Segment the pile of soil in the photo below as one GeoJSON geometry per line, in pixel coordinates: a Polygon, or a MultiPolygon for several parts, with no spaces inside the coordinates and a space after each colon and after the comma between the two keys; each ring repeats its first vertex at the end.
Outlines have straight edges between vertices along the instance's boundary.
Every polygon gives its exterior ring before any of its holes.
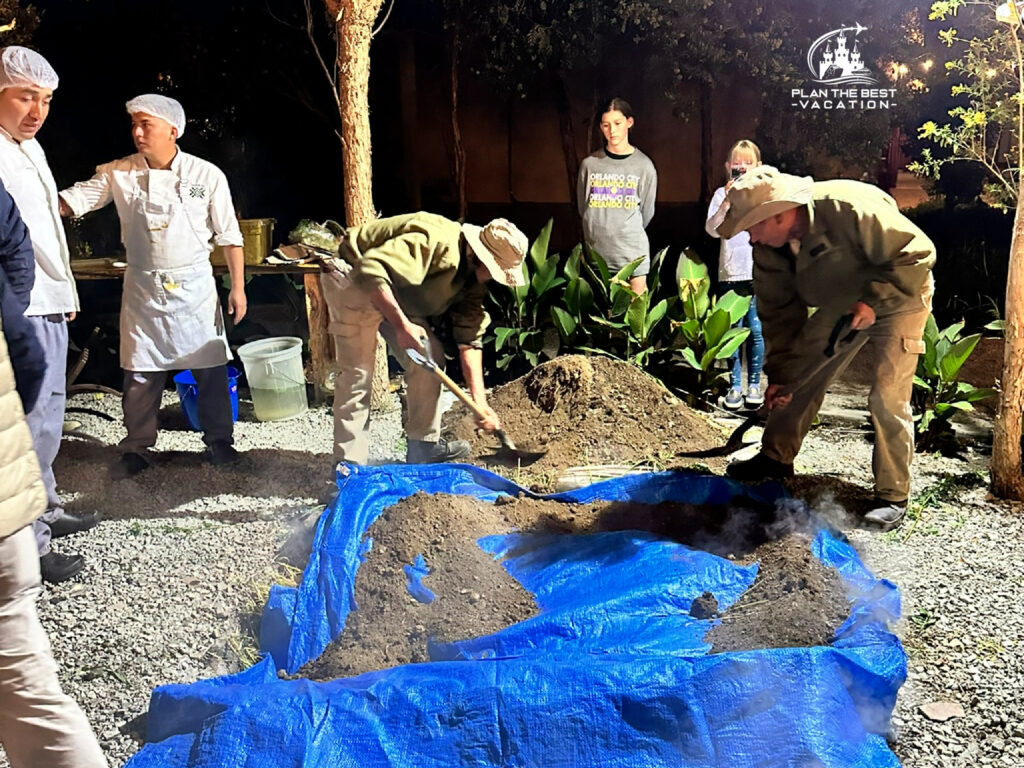
{"type": "MultiPolygon", "coordinates": [[[[445,432],[472,444],[471,462],[484,465],[538,491],[550,491],[559,472],[569,467],[599,464],[644,464],[657,467],[683,467],[697,462],[676,458],[680,452],[703,450],[723,444],[726,436],[707,416],[685,405],[659,382],[631,364],[606,358],[570,355],[546,362],[521,378],[497,388],[488,400],[502,421],[502,427],[517,446],[526,451],[548,451],[544,457],[528,467],[502,466],[495,455],[498,444],[494,436],[477,432],[469,410],[460,403],[445,415],[445,432]]],[[[711,469],[724,470],[725,459],[713,459],[700,462],[711,469]]]]}
{"type": "Polygon", "coordinates": [[[482,536],[511,532],[511,528],[496,505],[463,496],[419,492],[384,510],[367,532],[373,545],[357,572],[355,587],[356,609],[349,614],[344,631],[319,658],[306,665],[298,674],[319,681],[410,663],[429,661],[427,646],[429,639],[446,642],[491,634],[537,613],[532,596],[475,543],[482,536]],[[421,553],[430,571],[421,583],[436,596],[432,603],[420,603],[409,594],[403,566],[413,563],[421,553]]]}
{"type": "MultiPolygon", "coordinates": [[[[344,632],[323,654],[300,671],[300,676],[325,680],[428,659],[428,640],[448,642],[491,634],[536,614],[537,608],[530,595],[475,543],[482,536],[518,531],[570,535],[622,530],[642,530],[743,563],[760,562],[759,574],[753,586],[707,635],[714,652],[770,647],[805,646],[827,643],[849,611],[839,576],[812,556],[805,520],[765,506],[733,507],[666,502],[655,505],[621,502],[574,504],[523,498],[501,497],[496,504],[462,496],[417,494],[384,511],[368,532],[374,545],[356,574],[355,596],[358,609],[350,613],[344,632]],[[403,568],[421,553],[431,571],[421,583],[437,597],[432,603],[418,602],[408,594],[403,568]]],[[[703,618],[719,617],[717,603],[710,593],[695,603],[693,615],[703,618]]]]}

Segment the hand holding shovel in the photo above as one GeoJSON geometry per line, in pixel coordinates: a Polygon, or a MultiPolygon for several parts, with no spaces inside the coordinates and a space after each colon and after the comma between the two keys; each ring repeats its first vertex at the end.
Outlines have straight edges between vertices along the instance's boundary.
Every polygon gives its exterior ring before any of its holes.
{"type": "Polygon", "coordinates": [[[786,407],[791,401],[794,395],[831,363],[839,345],[844,347],[849,345],[857,335],[857,330],[852,329],[855,318],[854,314],[846,314],[841,317],[831,331],[823,359],[804,370],[794,384],[787,386],[770,386],[766,392],[766,403],[732,432],[723,446],[697,451],[690,451],[677,454],[682,457],[695,458],[708,458],[730,455],[743,447],[743,439],[746,432],[752,427],[766,419],[769,412],[775,408],[786,407]]]}
{"type": "MultiPolygon", "coordinates": [[[[425,368],[436,376],[484,423],[492,421],[495,415],[489,408],[483,409],[437,365],[429,351],[429,343],[424,343],[423,348],[427,354],[422,354],[414,349],[408,348],[404,350],[412,362],[425,368]]],[[[511,459],[523,465],[530,464],[543,457],[547,452],[532,452],[519,449],[502,429],[493,429],[493,434],[497,437],[500,443],[500,447],[497,453],[498,458],[511,459]]]]}

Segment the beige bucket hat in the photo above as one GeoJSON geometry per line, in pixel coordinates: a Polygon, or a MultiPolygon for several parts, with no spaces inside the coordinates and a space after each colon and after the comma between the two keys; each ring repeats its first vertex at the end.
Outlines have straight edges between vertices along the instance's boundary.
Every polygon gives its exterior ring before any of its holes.
{"type": "Polygon", "coordinates": [[[810,203],[814,179],[808,176],[801,177],[782,173],[772,166],[762,165],[750,169],[730,187],[726,198],[729,208],[724,219],[717,231],[722,238],[729,238],[781,212],[810,203]]]}
{"type": "Polygon", "coordinates": [[[528,239],[515,225],[502,217],[491,221],[484,227],[468,224],[462,224],[462,231],[477,258],[485,265],[493,279],[509,287],[525,286],[526,280],[522,265],[528,246],[528,239]]]}

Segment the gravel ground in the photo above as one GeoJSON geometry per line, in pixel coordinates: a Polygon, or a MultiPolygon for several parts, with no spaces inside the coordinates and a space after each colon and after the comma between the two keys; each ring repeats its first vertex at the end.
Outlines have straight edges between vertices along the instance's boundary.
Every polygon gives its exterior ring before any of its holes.
{"type": "MultiPolygon", "coordinates": [[[[62,551],[80,551],[88,560],[85,574],[68,583],[44,589],[39,612],[53,643],[65,690],[82,705],[114,767],[136,752],[152,687],[234,672],[254,661],[257,619],[270,584],[295,579],[295,570],[282,563],[286,542],[315,518],[332,487],[331,414],[323,407],[286,422],[258,423],[244,401],[235,439],[247,456],[239,465],[217,469],[201,461],[202,441],[186,428],[173,393],[167,393],[158,448],[165,458],[138,478],[110,484],[104,467],[117,456],[113,448],[67,439],[55,470],[71,510],[100,509],[107,519],[95,530],[57,542],[62,551]]],[[[962,461],[926,455],[916,459],[914,519],[889,535],[857,530],[838,502],[870,485],[870,446],[861,427],[863,398],[829,395],[823,427],[811,433],[798,460],[798,471],[822,473],[821,487],[836,486],[835,496],[823,495],[817,507],[848,534],[874,572],[894,581],[903,589],[904,617],[897,628],[910,656],[908,682],[901,691],[893,721],[893,748],[908,768],[1024,765],[1024,611],[1024,507],[987,499],[984,487],[944,489],[952,476],[975,482],[987,469],[984,422],[980,425],[981,447],[962,461]],[[959,704],[964,713],[942,723],[925,718],[921,706],[941,702],[959,704]]],[[[373,420],[371,456],[388,461],[405,453],[397,409],[373,420]]],[[[90,415],[73,415],[86,431],[112,446],[123,434],[119,421],[112,424],[90,415]]],[[[119,399],[78,395],[71,403],[119,416],[119,399]]]]}

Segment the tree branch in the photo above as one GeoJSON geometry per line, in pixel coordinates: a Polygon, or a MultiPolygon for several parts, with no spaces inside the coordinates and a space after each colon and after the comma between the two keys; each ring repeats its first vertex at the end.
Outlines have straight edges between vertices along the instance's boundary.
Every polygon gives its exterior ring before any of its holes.
{"type": "MultiPolygon", "coordinates": [[[[319,46],[315,39],[313,18],[310,0],[304,0],[304,4],[306,15],[306,32],[316,56],[327,79],[331,87],[332,95],[339,110],[341,106],[337,83],[336,70],[332,73],[322,56],[319,46]]],[[[334,57],[336,63],[337,56],[334,57]]]]}
{"type": "Polygon", "coordinates": [[[381,30],[386,23],[393,9],[395,0],[391,0],[387,11],[383,19],[376,29],[372,30],[371,37],[375,37],[381,30]]]}

